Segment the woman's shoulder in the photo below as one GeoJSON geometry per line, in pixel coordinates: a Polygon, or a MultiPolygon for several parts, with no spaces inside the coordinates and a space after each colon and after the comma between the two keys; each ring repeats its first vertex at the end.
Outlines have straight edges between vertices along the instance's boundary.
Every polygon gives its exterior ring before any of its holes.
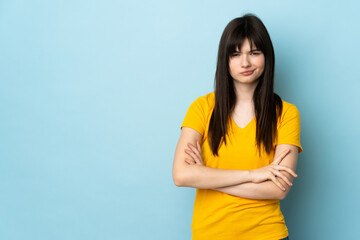
{"type": "Polygon", "coordinates": [[[296,105],[287,101],[286,102],[283,98],[282,100],[282,104],[283,106],[282,113],[282,117],[286,116],[290,117],[289,116],[299,115],[299,111],[296,105]]]}
{"type": "Polygon", "coordinates": [[[215,92],[211,92],[204,95],[198,97],[194,102],[195,102],[203,107],[203,109],[205,109],[209,110],[214,107],[215,103],[215,92]]]}
{"type": "Polygon", "coordinates": [[[206,101],[209,105],[210,103],[210,105],[215,103],[215,92],[212,92],[208,93],[206,95],[202,96],[206,101]]]}

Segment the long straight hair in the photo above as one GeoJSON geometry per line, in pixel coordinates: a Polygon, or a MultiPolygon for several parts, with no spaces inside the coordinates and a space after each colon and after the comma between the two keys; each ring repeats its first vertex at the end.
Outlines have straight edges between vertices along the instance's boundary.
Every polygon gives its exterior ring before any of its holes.
{"type": "Polygon", "coordinates": [[[248,13],[229,22],[222,35],[219,46],[215,79],[215,105],[210,120],[208,134],[211,148],[213,155],[218,156],[218,150],[223,141],[226,145],[226,137],[231,120],[231,114],[234,109],[236,102],[236,95],[233,80],[230,74],[229,65],[230,56],[236,51],[236,47],[240,49],[245,40],[249,40],[251,48],[253,42],[257,49],[261,51],[265,57],[265,65],[263,73],[259,78],[259,81],[254,92],[253,99],[255,109],[256,127],[256,145],[259,151],[259,156],[261,156],[261,146],[269,154],[273,148],[273,145],[277,136],[277,123],[282,111],[282,99],[274,91],[274,81],[275,57],[272,43],[269,34],[261,20],[255,15],[248,13]]]}

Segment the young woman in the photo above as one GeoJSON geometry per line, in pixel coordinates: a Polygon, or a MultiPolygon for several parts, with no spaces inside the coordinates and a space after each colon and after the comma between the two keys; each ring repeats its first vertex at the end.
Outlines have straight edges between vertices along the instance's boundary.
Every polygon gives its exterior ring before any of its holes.
{"type": "Polygon", "coordinates": [[[236,239],[249,240],[271,240],[288,239],[289,234],[280,207],[279,200],[284,199],[290,189],[295,174],[298,154],[303,151],[300,142],[300,115],[296,106],[281,99],[273,90],[275,61],[273,46],[269,35],[262,21],[253,14],[247,14],[239,18],[233,19],[226,27],[220,40],[215,81],[215,91],[197,98],[190,106],[181,125],[181,134],[176,148],[173,166],[173,179],[176,186],[197,188],[191,227],[193,240],[232,240],[236,239]]]}

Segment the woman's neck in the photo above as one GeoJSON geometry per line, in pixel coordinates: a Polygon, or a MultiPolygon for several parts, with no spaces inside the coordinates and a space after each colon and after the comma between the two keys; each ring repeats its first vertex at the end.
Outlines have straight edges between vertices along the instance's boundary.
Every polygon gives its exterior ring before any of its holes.
{"type": "Polygon", "coordinates": [[[253,104],[253,97],[255,89],[258,83],[259,82],[253,83],[245,83],[247,84],[242,83],[234,82],[235,91],[236,95],[236,105],[244,105],[253,104]]]}

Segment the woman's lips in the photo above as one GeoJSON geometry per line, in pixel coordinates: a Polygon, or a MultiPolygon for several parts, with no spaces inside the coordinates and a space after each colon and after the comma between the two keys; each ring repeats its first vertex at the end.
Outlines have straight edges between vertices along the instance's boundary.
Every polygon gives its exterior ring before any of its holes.
{"type": "Polygon", "coordinates": [[[249,75],[250,75],[254,72],[252,71],[245,71],[247,72],[243,72],[240,74],[248,76],[249,75]]]}

